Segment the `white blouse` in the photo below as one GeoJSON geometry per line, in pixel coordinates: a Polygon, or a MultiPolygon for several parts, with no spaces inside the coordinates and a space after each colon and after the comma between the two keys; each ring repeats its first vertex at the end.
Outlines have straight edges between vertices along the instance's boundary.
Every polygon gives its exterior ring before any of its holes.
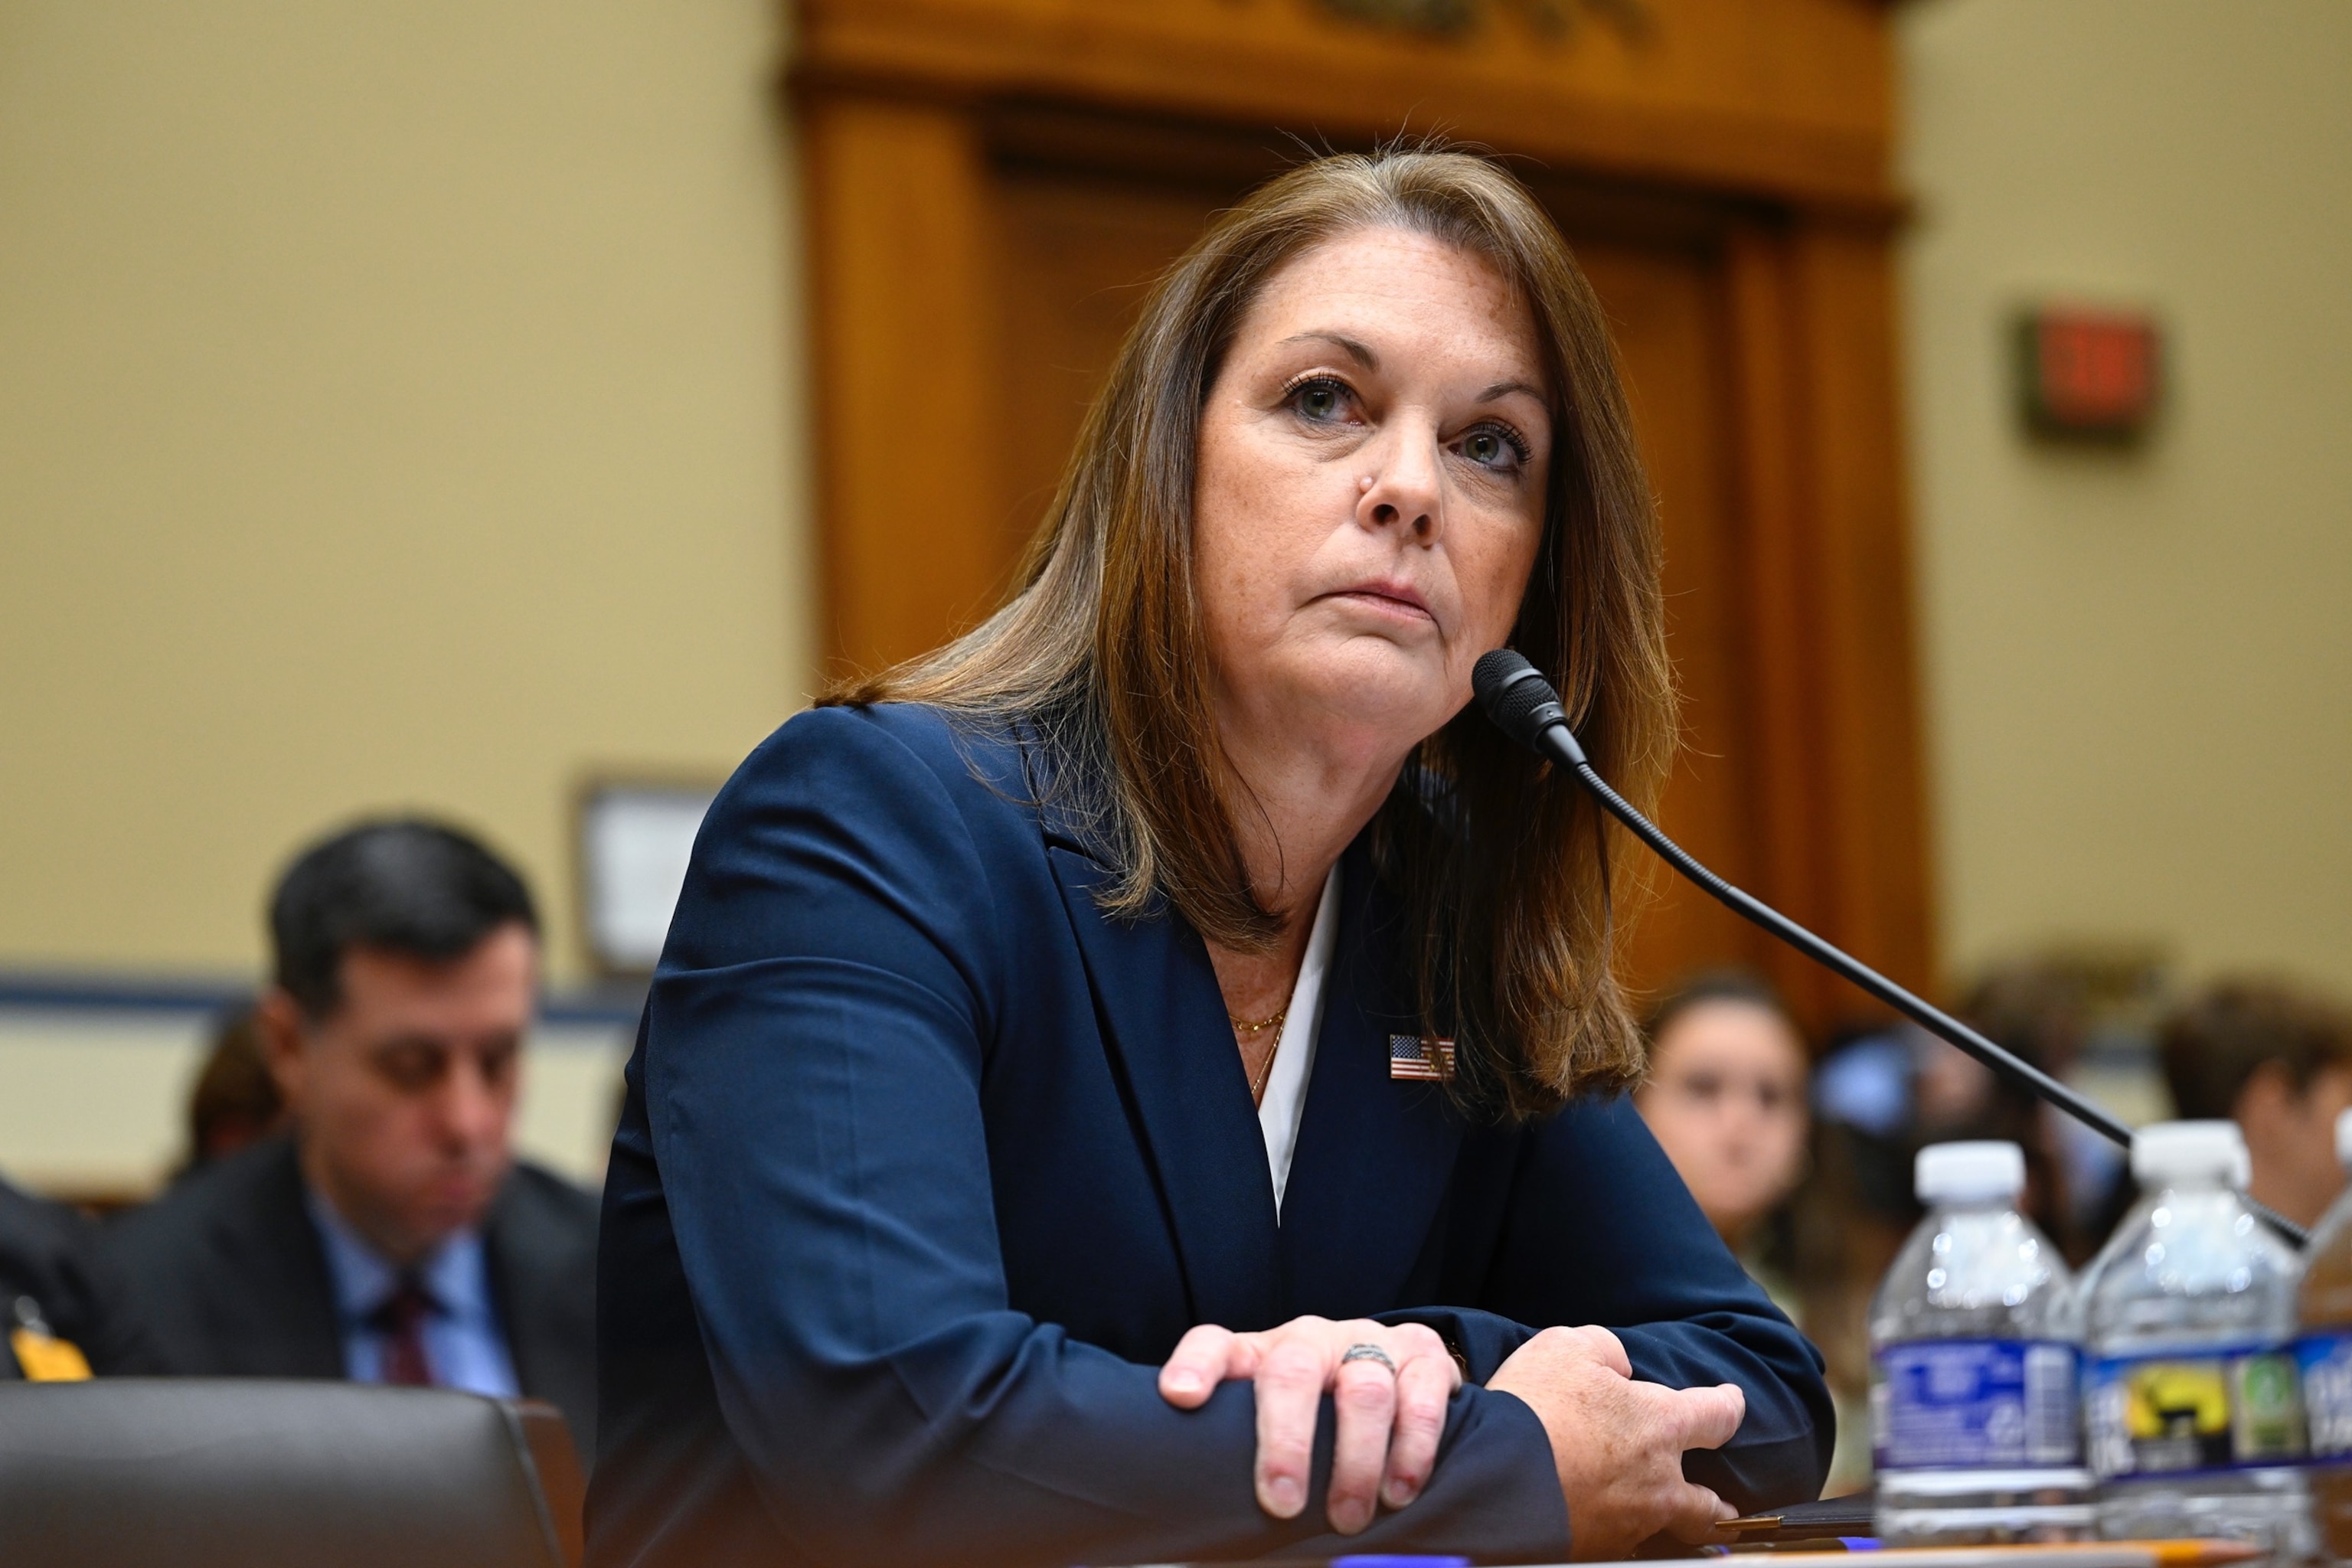
{"type": "Polygon", "coordinates": [[[1339,911],[1339,868],[1336,861],[1327,879],[1315,916],[1302,966],[1286,1011],[1286,1015],[1258,1108],[1258,1117],[1268,1160],[1278,1219],[1302,1119],[1322,1015],[1325,981],[1336,943],[1339,911]]]}

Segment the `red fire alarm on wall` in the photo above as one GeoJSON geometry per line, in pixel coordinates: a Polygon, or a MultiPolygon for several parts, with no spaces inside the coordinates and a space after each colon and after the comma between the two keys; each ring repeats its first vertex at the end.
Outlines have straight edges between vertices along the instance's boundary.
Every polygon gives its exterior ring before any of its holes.
{"type": "Polygon", "coordinates": [[[2029,307],[2019,318],[2016,335],[2017,368],[2022,410],[2029,428],[2042,436],[2127,441],[2144,433],[2156,411],[2160,386],[2160,333],[2154,318],[2144,312],[2063,305],[2029,307]]]}

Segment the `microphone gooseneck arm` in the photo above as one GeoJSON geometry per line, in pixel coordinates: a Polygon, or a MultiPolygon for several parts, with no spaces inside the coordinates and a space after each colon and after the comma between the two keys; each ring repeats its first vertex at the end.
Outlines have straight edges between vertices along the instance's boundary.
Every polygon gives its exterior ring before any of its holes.
{"type": "MultiPolygon", "coordinates": [[[[1499,728],[1528,749],[1567,769],[1608,813],[1686,879],[1735,912],[1938,1037],[2127,1150],[2133,1142],[2132,1128],[2079,1091],[2049,1075],[1716,874],[1690,856],[1609,785],[1593,769],[1571,731],[1556,692],[1534,665],[1514,650],[1497,649],[1480,657],[1473,679],[1480,707],[1499,728]]],[[[2249,1198],[2246,1202],[2280,1235],[2299,1247],[2306,1238],[2303,1228],[2249,1198]]]]}

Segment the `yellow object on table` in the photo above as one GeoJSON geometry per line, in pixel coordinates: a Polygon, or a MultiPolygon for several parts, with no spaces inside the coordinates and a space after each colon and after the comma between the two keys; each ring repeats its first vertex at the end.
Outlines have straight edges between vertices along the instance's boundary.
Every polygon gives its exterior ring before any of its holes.
{"type": "Polygon", "coordinates": [[[89,1380],[93,1374],[82,1351],[75,1343],[29,1327],[17,1327],[9,1332],[10,1346],[26,1382],[65,1382],[89,1380]]]}

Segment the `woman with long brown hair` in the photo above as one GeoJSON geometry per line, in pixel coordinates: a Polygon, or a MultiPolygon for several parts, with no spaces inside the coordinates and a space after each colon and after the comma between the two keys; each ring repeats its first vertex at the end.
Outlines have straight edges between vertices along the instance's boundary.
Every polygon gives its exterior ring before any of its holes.
{"type": "Polygon", "coordinates": [[[1582,795],[1465,711],[1475,658],[1507,642],[1563,692],[1588,753],[1637,799],[1655,789],[1674,735],[1654,521],[1600,309],[1541,208],[1493,163],[1455,153],[1406,151],[1303,164],[1228,211],[1157,286],[1093,409],[1015,592],[992,619],[929,658],[838,689],[747,760],[707,820],[647,1007],[607,1183],[603,1293],[603,1436],[589,1518],[595,1563],[1102,1563],[1438,1546],[1500,1561],[1621,1554],[1658,1531],[1698,1541],[1733,1509],[1812,1495],[1831,1439],[1817,1357],[1733,1263],[1622,1097],[1642,1072],[1641,1043],[1612,974],[1609,842],[1582,795]]]}

